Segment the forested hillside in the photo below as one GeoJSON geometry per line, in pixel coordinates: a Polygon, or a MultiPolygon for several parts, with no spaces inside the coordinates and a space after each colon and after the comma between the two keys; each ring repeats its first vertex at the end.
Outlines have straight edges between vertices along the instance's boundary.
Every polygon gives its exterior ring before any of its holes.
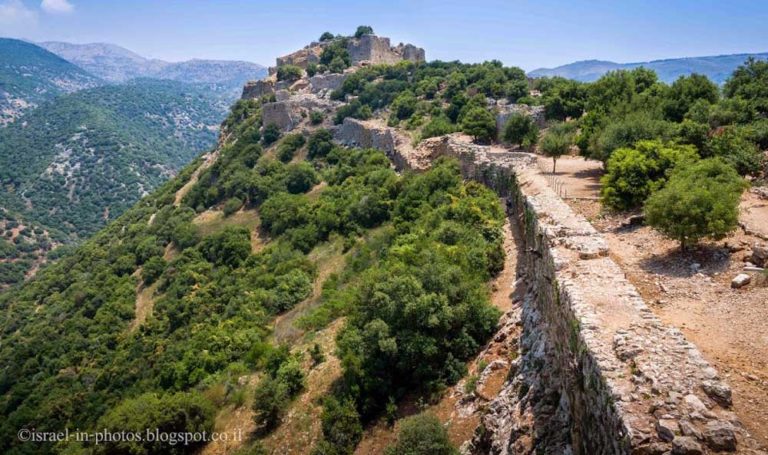
{"type": "MultiPolygon", "coordinates": [[[[12,124],[0,131],[0,205],[20,218],[53,232],[57,243],[85,238],[121,213],[174,174],[193,158],[213,145],[225,110],[222,100],[204,88],[169,81],[139,80],[125,85],[98,87],[63,96],[44,104],[24,116],[24,121],[12,124]]],[[[18,282],[19,263],[1,262],[2,283],[18,282]],[[12,267],[15,272],[7,276],[5,270],[12,267]]],[[[37,250],[22,243],[18,248],[37,250]]]]}
{"type": "Polygon", "coordinates": [[[102,84],[101,80],[58,56],[39,47],[21,40],[0,38],[0,127],[14,120],[24,112],[45,101],[50,100],[61,94],[68,93],[102,84]]]}
{"type": "MultiPolygon", "coordinates": [[[[342,149],[332,144],[327,131],[320,129],[303,142],[290,135],[264,150],[274,140],[260,135],[260,101],[238,102],[227,122],[226,141],[213,165],[198,173],[199,159],[159,190],[144,199],[71,254],[39,273],[35,280],[0,296],[0,365],[1,450],[5,453],[42,453],[62,449],[52,445],[18,444],[17,428],[53,429],[68,425],[130,431],[159,427],[167,431],[212,430],[215,408],[242,399],[243,389],[230,378],[251,374],[262,378],[256,392],[260,432],[270,432],[292,399],[304,388],[304,359],[275,344],[269,329],[272,319],[308,298],[320,273],[317,252],[335,248],[345,251],[342,270],[322,292],[322,310],[307,321],[307,326],[322,326],[342,315],[351,316],[340,338],[350,382],[348,391],[327,403],[328,412],[346,412],[348,424],[359,426],[358,407],[366,420],[380,412],[387,396],[396,401],[409,387],[432,391],[461,378],[465,362],[491,334],[499,314],[488,302],[486,281],[499,270],[504,257],[501,242],[502,210],[493,192],[478,185],[462,183],[456,163],[444,162],[423,175],[396,175],[382,151],[342,149]],[[297,155],[287,165],[274,157],[284,143],[297,155]],[[398,349],[409,354],[392,357],[398,349]],[[381,304],[371,308],[372,297],[381,304]]],[[[89,447],[100,453],[158,453],[160,446],[140,442],[89,447]]],[[[322,363],[325,354],[317,352],[314,361],[322,363]]],[[[80,443],[66,449],[77,453],[80,443]]]]}

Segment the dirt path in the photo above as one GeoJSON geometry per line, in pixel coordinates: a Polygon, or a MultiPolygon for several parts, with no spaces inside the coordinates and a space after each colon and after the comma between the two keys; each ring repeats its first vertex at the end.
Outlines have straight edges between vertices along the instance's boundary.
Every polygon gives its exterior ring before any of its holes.
{"type": "Polygon", "coordinates": [[[538,166],[544,176],[552,183],[556,183],[558,188],[563,188],[560,192],[561,197],[568,198],[575,198],[594,199],[599,197],[600,187],[600,178],[603,174],[603,168],[601,162],[593,160],[587,160],[581,157],[571,156],[564,156],[557,160],[556,170],[555,174],[552,174],[552,159],[544,156],[538,156],[538,166]]]}
{"type": "MultiPolygon", "coordinates": [[[[739,231],[722,241],[704,244],[697,250],[681,254],[675,241],[668,240],[649,227],[620,227],[624,216],[609,216],[601,212],[599,200],[565,198],[567,203],[593,223],[606,237],[612,258],[624,271],[657,316],[665,323],[678,327],[702,352],[706,359],[712,363],[733,389],[733,409],[753,436],[764,444],[768,444],[768,340],[765,323],[768,319],[768,288],[753,284],[741,289],[731,289],[731,278],[743,271],[751,253],[749,248],[761,238],[739,231]]],[[[741,221],[752,229],[768,229],[768,204],[752,193],[745,193],[741,206],[741,221]]],[[[577,194],[595,183],[592,177],[576,172],[562,179],[569,194],[577,194]]],[[[570,159],[567,163],[562,172],[568,172],[570,159]]]]}
{"type": "MultiPolygon", "coordinates": [[[[474,360],[468,362],[468,375],[456,385],[448,388],[437,403],[427,406],[424,410],[433,414],[447,426],[450,440],[457,447],[471,439],[480,422],[480,418],[485,404],[499,393],[508,374],[511,357],[516,355],[516,338],[505,332],[498,332],[474,360]]],[[[517,249],[510,224],[507,222],[504,227],[504,247],[506,254],[505,268],[491,284],[490,302],[505,314],[513,308],[513,294],[516,290],[517,249]]],[[[398,424],[391,428],[382,419],[364,431],[363,439],[354,452],[359,455],[378,454],[384,453],[386,447],[395,442],[398,430],[398,424]]],[[[410,397],[403,400],[398,411],[398,419],[418,413],[422,410],[416,403],[416,397],[410,397]]]]}

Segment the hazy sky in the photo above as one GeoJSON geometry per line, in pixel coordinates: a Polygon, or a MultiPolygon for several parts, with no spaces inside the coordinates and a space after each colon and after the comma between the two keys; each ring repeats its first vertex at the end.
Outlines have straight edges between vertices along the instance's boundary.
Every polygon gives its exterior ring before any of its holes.
{"type": "Polygon", "coordinates": [[[0,35],[41,41],[108,42],[123,46],[145,56],[175,61],[194,58],[237,59],[272,65],[275,57],[296,49],[317,38],[324,31],[349,34],[360,24],[371,25],[379,35],[391,37],[393,42],[409,42],[425,48],[428,59],[459,60],[470,62],[494,59],[529,70],[560,65],[577,60],[596,59],[630,62],[663,58],[768,51],[768,2],[761,0],[716,1],[712,0],[597,0],[413,1],[391,0],[380,2],[361,0],[356,1],[286,0],[277,1],[127,0],[0,0],[0,35]]]}

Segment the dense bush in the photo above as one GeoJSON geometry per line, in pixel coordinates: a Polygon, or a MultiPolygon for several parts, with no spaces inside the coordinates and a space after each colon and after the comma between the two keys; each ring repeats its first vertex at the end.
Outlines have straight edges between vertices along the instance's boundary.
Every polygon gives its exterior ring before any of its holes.
{"type": "Polygon", "coordinates": [[[516,113],[510,116],[505,125],[502,134],[502,139],[506,142],[520,146],[529,147],[535,144],[538,140],[538,128],[530,116],[516,113]]]}
{"type": "Polygon", "coordinates": [[[363,25],[359,26],[358,26],[354,35],[355,38],[359,38],[367,34],[373,34],[374,32],[373,28],[369,26],[363,25]]]}
{"type": "Polygon", "coordinates": [[[401,421],[396,443],[387,449],[387,455],[458,455],[459,451],[450,443],[446,429],[436,417],[430,414],[426,414],[422,413],[405,419],[401,421]]]}
{"type": "Polygon", "coordinates": [[[282,65],[277,68],[276,76],[278,81],[287,81],[291,82],[300,79],[303,75],[304,71],[300,67],[293,65],[288,64],[286,65],[282,65]]]}
{"type": "Polygon", "coordinates": [[[301,133],[287,134],[278,146],[276,154],[279,160],[286,163],[292,160],[296,151],[298,151],[307,141],[301,133]]]}
{"type": "Polygon", "coordinates": [[[213,405],[198,393],[192,392],[161,395],[150,393],[122,401],[100,419],[98,428],[109,433],[129,433],[141,435],[141,439],[123,438],[102,441],[99,445],[94,446],[96,453],[110,454],[117,453],[146,454],[174,454],[195,453],[204,445],[205,441],[193,441],[171,445],[164,441],[152,441],[147,438],[147,431],[158,431],[162,433],[193,433],[212,432],[215,414],[213,405]]]}
{"type": "Polygon", "coordinates": [[[670,144],[665,144],[660,141],[639,141],[634,148],[620,148],[613,153],[606,166],[606,173],[601,180],[602,185],[601,194],[602,201],[605,206],[617,210],[626,210],[641,207],[650,194],[663,186],[670,172],[678,166],[687,166],[692,164],[698,159],[698,155],[692,146],[678,146],[670,144]]]}
{"type": "Polygon", "coordinates": [[[496,134],[496,122],[493,114],[483,107],[472,107],[463,117],[461,124],[461,128],[464,133],[473,137],[476,141],[487,142],[495,138],[496,134]]]}
{"type": "Polygon", "coordinates": [[[682,168],[672,174],[665,187],[650,196],[645,207],[646,222],[667,236],[680,242],[681,249],[685,250],[689,246],[704,238],[720,239],[738,227],[738,205],[745,183],[732,167],[718,158],[701,160],[694,165],[682,168]]]}
{"type": "Polygon", "coordinates": [[[264,127],[261,137],[262,141],[265,146],[269,146],[275,142],[279,139],[282,133],[278,125],[274,123],[270,123],[264,127]]]}

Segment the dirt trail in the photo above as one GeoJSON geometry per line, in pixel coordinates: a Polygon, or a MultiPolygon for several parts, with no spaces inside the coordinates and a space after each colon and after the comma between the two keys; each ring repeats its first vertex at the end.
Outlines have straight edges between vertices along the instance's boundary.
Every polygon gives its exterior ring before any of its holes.
{"type": "MultiPolygon", "coordinates": [[[[567,202],[603,233],[609,245],[610,256],[622,269],[652,310],[664,323],[678,327],[702,352],[705,358],[712,363],[733,389],[733,409],[753,436],[764,444],[768,444],[768,335],[764,323],[768,318],[768,287],[760,287],[753,284],[738,290],[730,288],[731,279],[743,270],[750,253],[750,247],[761,239],[740,230],[722,241],[702,244],[698,249],[684,254],[680,253],[676,242],[668,240],[649,227],[622,227],[623,216],[611,216],[603,214],[598,200],[565,198],[567,202]]],[[[745,193],[741,206],[741,221],[753,229],[768,229],[768,203],[751,193],[745,193]]],[[[562,169],[568,176],[560,178],[569,194],[576,194],[595,182],[588,173],[572,173],[567,163],[562,169]]]]}
{"type": "MultiPolygon", "coordinates": [[[[499,393],[509,372],[509,362],[517,353],[515,338],[506,333],[498,332],[475,359],[467,363],[468,373],[462,381],[446,390],[439,401],[422,409],[437,416],[440,421],[447,425],[450,440],[457,447],[470,440],[479,424],[483,409],[487,402],[499,393]],[[475,391],[471,392],[471,382],[475,382],[475,391]]],[[[516,291],[517,250],[511,226],[508,221],[504,227],[504,247],[506,254],[505,268],[491,284],[490,302],[505,314],[513,309],[513,295],[516,291]]],[[[387,426],[383,418],[367,429],[355,452],[359,455],[378,454],[384,453],[386,447],[395,442],[398,430],[399,422],[393,427],[387,426]]],[[[422,410],[416,403],[416,396],[404,399],[398,411],[398,419],[418,413],[422,410]]]]}

